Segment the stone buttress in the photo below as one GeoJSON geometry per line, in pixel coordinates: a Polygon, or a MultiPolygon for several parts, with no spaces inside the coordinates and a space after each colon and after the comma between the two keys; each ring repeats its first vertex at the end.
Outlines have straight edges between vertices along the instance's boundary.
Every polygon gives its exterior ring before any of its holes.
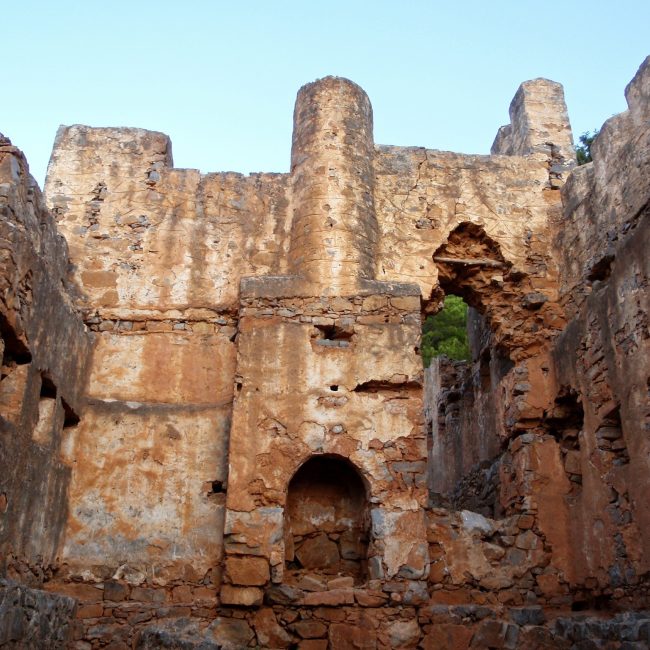
{"type": "Polygon", "coordinates": [[[379,282],[374,279],[375,253],[378,231],[373,198],[373,154],[371,105],[365,93],[355,84],[343,79],[329,77],[303,87],[296,102],[292,157],[292,222],[289,260],[290,276],[243,278],[241,286],[236,392],[230,441],[224,548],[225,560],[221,599],[224,604],[249,605],[261,603],[265,588],[300,581],[303,570],[314,569],[332,577],[351,574],[355,581],[402,578],[413,581],[413,589],[423,589],[429,567],[424,512],[426,501],[426,443],[422,426],[421,362],[418,352],[421,322],[419,290],[416,285],[379,282]],[[355,551],[344,544],[336,527],[336,507],[327,504],[327,496],[350,470],[361,478],[362,494],[348,495],[347,508],[354,502],[360,524],[366,526],[368,539],[355,551]],[[315,457],[323,459],[318,486],[304,488],[324,505],[320,513],[293,514],[305,518],[298,535],[291,535],[286,508],[290,482],[300,467],[315,457]],[[318,566],[321,554],[330,558],[327,566],[318,566]]]}

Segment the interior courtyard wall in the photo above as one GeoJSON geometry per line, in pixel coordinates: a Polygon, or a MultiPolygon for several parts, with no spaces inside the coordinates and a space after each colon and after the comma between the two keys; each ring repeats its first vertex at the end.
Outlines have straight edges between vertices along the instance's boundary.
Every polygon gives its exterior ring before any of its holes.
{"type": "MultiPolygon", "coordinates": [[[[360,87],[332,77],[311,84],[298,95],[292,174],[207,174],[174,168],[167,136],[137,129],[61,127],[46,180],[47,213],[20,153],[3,140],[2,161],[5,238],[3,305],[3,373],[3,443],[16,461],[2,494],[4,547],[37,564],[49,590],[74,596],[84,604],[74,631],[79,644],[134,643],[149,621],[187,615],[240,642],[288,646],[309,631],[335,648],[350,642],[399,647],[438,642],[436,623],[466,644],[489,644],[477,610],[455,614],[455,605],[487,608],[486,617],[501,617],[509,608],[590,606],[643,607],[647,602],[647,363],[648,60],[628,88],[629,111],[608,121],[594,146],[594,164],[573,171],[570,127],[560,85],[541,79],[523,83],[511,106],[511,124],[500,129],[489,157],[372,144],[372,109],[360,87]],[[368,582],[288,582],[284,507],[291,478],[306,461],[322,453],[348,458],[369,490],[368,582]],[[426,384],[419,354],[422,317],[438,308],[445,292],[459,292],[481,316],[471,369],[426,384]],[[468,407],[448,440],[425,426],[455,390],[468,407]],[[486,479],[494,482],[484,501],[467,498],[486,479]],[[38,474],[35,490],[22,491],[23,474],[38,474]],[[448,501],[430,502],[427,491],[428,485],[448,501]],[[42,419],[57,412],[51,436],[42,419]],[[42,573],[57,558],[56,573],[42,573]]],[[[522,634],[516,625],[492,620],[495,635],[522,634]]]]}

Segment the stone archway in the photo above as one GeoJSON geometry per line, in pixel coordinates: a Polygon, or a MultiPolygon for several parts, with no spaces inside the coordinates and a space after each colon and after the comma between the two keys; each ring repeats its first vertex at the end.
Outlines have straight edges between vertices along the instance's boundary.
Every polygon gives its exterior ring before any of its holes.
{"type": "MultiPolygon", "coordinates": [[[[483,313],[490,310],[495,297],[503,293],[505,283],[509,283],[512,264],[506,261],[497,242],[489,237],[482,226],[468,222],[463,222],[450,232],[447,239],[432,255],[438,269],[438,280],[440,287],[437,297],[443,293],[459,295],[472,307],[483,313]]],[[[515,275],[514,282],[519,281],[522,277],[515,275]]]]}
{"type": "Polygon", "coordinates": [[[513,267],[513,263],[505,258],[498,242],[490,236],[482,226],[471,222],[462,222],[451,231],[446,240],[432,255],[438,271],[438,286],[424,306],[425,313],[435,313],[439,307],[442,297],[449,293],[461,296],[467,304],[481,314],[494,335],[494,341],[500,352],[515,362],[539,353],[564,323],[562,310],[553,299],[554,292],[556,268],[549,268],[545,262],[539,261],[539,267],[530,275],[513,267]]]}
{"type": "Polygon", "coordinates": [[[296,578],[308,574],[319,576],[343,575],[353,577],[358,583],[365,578],[367,567],[367,552],[369,537],[369,523],[367,489],[362,478],[355,467],[347,459],[333,455],[312,456],[296,472],[288,486],[285,516],[285,555],[288,576],[296,578]]]}

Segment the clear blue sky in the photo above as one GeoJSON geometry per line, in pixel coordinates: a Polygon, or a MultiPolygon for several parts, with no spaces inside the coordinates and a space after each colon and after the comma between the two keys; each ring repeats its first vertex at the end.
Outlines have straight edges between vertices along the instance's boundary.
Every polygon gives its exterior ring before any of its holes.
{"type": "Polygon", "coordinates": [[[3,68],[1,77],[0,130],[26,152],[33,173],[41,185],[58,124],[82,123],[97,126],[134,126],[163,131],[172,137],[175,165],[210,171],[287,171],[289,160],[293,102],[300,85],[329,74],[348,77],[365,88],[374,106],[376,143],[420,146],[470,153],[487,153],[498,127],[508,122],[508,105],[521,81],[541,76],[563,83],[575,135],[599,126],[608,116],[625,109],[624,88],[650,50],[650,1],[570,1],[551,3],[512,1],[318,1],[103,0],[16,0],[2,3],[3,68]]]}

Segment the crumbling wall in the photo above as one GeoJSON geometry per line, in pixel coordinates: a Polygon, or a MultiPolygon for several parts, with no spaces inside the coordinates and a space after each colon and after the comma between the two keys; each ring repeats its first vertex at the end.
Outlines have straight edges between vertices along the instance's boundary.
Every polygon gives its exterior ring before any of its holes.
{"type": "Polygon", "coordinates": [[[54,650],[70,646],[72,640],[77,601],[69,597],[31,588],[9,581],[0,579],[0,646],[7,649],[54,650]]]}
{"type": "MultiPolygon", "coordinates": [[[[573,165],[570,131],[560,85],[540,79],[522,85],[511,105],[511,125],[500,129],[490,157],[373,144],[371,105],[362,88],[332,76],[301,88],[296,102],[291,174],[208,174],[173,168],[168,137],[143,130],[63,127],[57,137],[46,184],[48,204],[69,241],[74,275],[82,291],[74,298],[95,343],[83,417],[76,423],[83,338],[49,339],[56,362],[33,365],[37,349],[26,351],[20,323],[38,272],[11,274],[8,340],[7,412],[40,449],[51,437],[44,420],[61,406],[69,424],[60,461],[71,466],[66,537],[57,573],[46,587],[81,600],[74,636],[80,647],[214,643],[226,646],[309,647],[560,647],[571,636],[562,623],[544,626],[544,608],[638,606],[648,601],[643,580],[647,559],[647,437],[643,435],[647,404],[647,262],[644,258],[647,203],[647,65],[628,89],[630,112],[609,122],[595,146],[596,162],[566,179],[573,165]],[[461,295],[472,308],[472,360],[465,365],[439,361],[424,377],[419,352],[422,317],[437,310],[445,293],[461,295]],[[30,416],[13,396],[22,376],[31,393],[30,416]],[[322,461],[335,476],[308,477],[309,464],[322,461]],[[359,535],[351,541],[341,529],[343,518],[359,535]],[[159,619],[192,618],[169,625],[159,619]],[[73,388],[59,387],[70,376],[73,388]]],[[[36,268],[51,263],[42,246],[23,256],[36,268]]],[[[51,294],[74,314],[56,271],[51,294]]],[[[64,312],[60,325],[67,333],[85,331],[64,312]]],[[[59,540],[65,500],[59,490],[55,509],[59,540]]],[[[31,220],[26,241],[37,240],[42,230],[31,220]]],[[[644,631],[630,623],[629,639],[642,640],[644,631]]],[[[44,332],[49,313],[37,312],[44,332]]]]}
{"type": "MultiPolygon", "coordinates": [[[[560,320],[563,311],[570,323],[564,328],[538,330],[538,344],[529,347],[532,357],[507,349],[514,339],[503,338],[489,307],[483,307],[488,334],[480,346],[489,359],[506,352],[513,367],[495,377],[482,389],[474,336],[474,368],[440,361],[425,376],[434,388],[427,393],[427,418],[432,431],[430,481],[440,505],[461,505],[457,496],[477,490],[490,494],[491,468],[498,467],[499,509],[507,515],[531,516],[532,529],[549,553],[547,565],[534,580],[547,597],[585,607],[617,602],[619,606],[639,606],[647,601],[647,500],[640,496],[648,488],[647,409],[647,292],[648,132],[648,65],[646,61],[626,91],[630,110],[606,122],[593,148],[594,162],[567,175],[569,143],[553,120],[546,120],[547,137],[556,133],[560,146],[551,141],[533,147],[516,123],[525,114],[527,124],[548,110],[536,100],[529,108],[518,106],[531,92],[530,84],[517,94],[510,111],[514,124],[499,133],[493,151],[548,161],[550,192],[556,195],[566,177],[567,182],[562,191],[563,217],[553,211],[544,237],[554,237],[555,264],[561,271],[552,281],[560,320]],[[501,450],[494,466],[485,454],[470,472],[480,446],[474,439],[488,408],[495,414],[501,450]]],[[[492,426],[479,433],[484,444],[491,439],[492,426]]],[[[439,269],[440,285],[450,284],[443,267],[439,269]]],[[[527,326],[516,318],[509,325],[527,326]]],[[[456,291],[459,283],[452,277],[451,285],[456,291]]],[[[537,301],[532,294],[523,300],[537,301]]]]}
{"type": "Polygon", "coordinates": [[[65,526],[68,508],[68,488],[71,469],[61,456],[82,416],[83,395],[90,352],[90,339],[73,303],[74,290],[69,280],[67,247],[43,201],[40,191],[30,174],[24,156],[8,139],[0,136],[0,351],[2,355],[0,382],[0,572],[28,582],[40,583],[55,560],[65,526]]]}
{"type": "Polygon", "coordinates": [[[229,446],[229,469],[224,547],[226,557],[220,599],[223,605],[258,606],[279,589],[287,603],[303,600],[302,591],[290,585],[312,585],[303,602],[310,606],[353,603],[352,585],[366,580],[406,582],[423,594],[428,566],[426,531],[425,439],[422,424],[420,337],[420,296],[416,284],[379,282],[374,278],[376,223],[371,193],[374,175],[367,152],[372,151],[372,115],[367,95],[348,80],[329,77],[302,88],[296,102],[294,140],[290,275],[249,278],[242,281],[238,339],[237,388],[229,446]],[[354,500],[357,510],[348,526],[365,539],[356,549],[328,527],[338,506],[326,502],[334,493],[320,482],[321,497],[312,504],[321,510],[312,515],[317,534],[304,541],[292,533],[294,509],[286,493],[299,473],[317,456],[346,461],[363,488],[354,500]],[[344,583],[326,591],[323,576],[313,571],[316,557],[330,556],[344,583]]]}
{"type": "Polygon", "coordinates": [[[120,128],[94,128],[76,125],[60,128],[55,141],[44,189],[48,204],[68,242],[78,284],[86,295],[85,305],[89,316],[97,312],[102,319],[144,320],[209,321],[224,312],[236,311],[241,276],[282,273],[287,265],[289,218],[287,190],[290,176],[283,174],[254,174],[218,173],[202,175],[198,170],[173,168],[171,142],[165,134],[140,129],[120,128]]]}
{"type": "MultiPolygon", "coordinates": [[[[650,555],[650,506],[647,498],[650,488],[650,411],[648,405],[648,361],[650,351],[648,324],[650,305],[648,287],[650,238],[648,219],[650,212],[650,59],[646,59],[625,91],[629,109],[605,122],[592,148],[594,162],[574,171],[563,191],[564,219],[558,226],[555,243],[562,253],[561,296],[571,320],[554,347],[555,372],[559,389],[556,404],[566,404],[566,394],[573,395],[573,408],[582,414],[572,453],[564,455],[564,469],[568,477],[575,475],[581,480],[565,497],[571,541],[571,580],[606,598],[641,598],[646,594],[650,555]]],[[[552,432],[562,447],[561,432],[551,423],[552,432]]]]}
{"type": "MultiPolygon", "coordinates": [[[[470,156],[372,145],[372,113],[366,93],[352,84],[334,79],[302,88],[296,105],[292,175],[200,174],[194,170],[173,169],[170,140],[162,134],[135,129],[96,129],[80,126],[60,128],[45,182],[48,202],[70,244],[76,278],[85,296],[80,301],[88,326],[98,334],[88,395],[90,406],[68,455],[75,468],[71,489],[74,504],[64,556],[72,575],[89,569],[97,579],[126,574],[160,580],[179,579],[186,573],[200,583],[220,560],[228,452],[226,447],[232,408],[236,348],[243,368],[259,363],[259,348],[244,349],[238,301],[241,277],[285,278],[280,296],[358,293],[364,297],[384,291],[371,283],[409,280],[418,284],[427,309],[435,310],[441,295],[439,269],[447,291],[456,287],[485,314],[498,342],[514,356],[530,357],[539,346],[539,328],[554,332],[562,325],[553,290],[556,270],[546,242],[547,223],[559,204],[546,157],[534,158],[525,150],[517,156],[470,156]],[[465,268],[461,259],[477,256],[488,265],[465,268]],[[188,521],[199,522],[188,536],[188,521]]],[[[229,463],[235,473],[245,454],[231,457],[229,463]]]]}
{"type": "Polygon", "coordinates": [[[500,415],[505,411],[500,383],[514,365],[494,344],[494,338],[484,318],[471,307],[468,311],[468,335],[471,358],[467,361],[453,361],[444,357],[435,357],[425,372],[425,418],[428,432],[429,452],[428,472],[430,493],[433,505],[450,507],[459,510],[470,510],[489,517],[496,517],[503,513],[499,498],[499,464],[503,441],[506,437],[504,424],[500,415]]]}
{"type": "MultiPolygon", "coordinates": [[[[230,440],[230,470],[227,500],[226,553],[263,565],[261,575],[231,574],[226,590],[229,599],[253,597],[260,603],[265,585],[285,582],[284,560],[288,551],[283,539],[284,510],[288,483],[303,463],[317,454],[332,454],[350,460],[367,485],[372,537],[368,551],[368,572],[371,578],[409,577],[422,580],[428,567],[422,508],[426,505],[425,478],[425,442],[422,428],[421,365],[415,349],[419,334],[419,297],[399,294],[391,287],[391,294],[349,298],[264,299],[248,294],[244,299],[240,323],[238,375],[243,380],[237,395],[230,440]],[[337,339],[336,330],[349,335],[337,339]],[[297,393],[306,397],[297,402],[297,393]]],[[[257,291],[264,291],[264,282],[254,284],[257,291]]]]}
{"type": "Polygon", "coordinates": [[[405,147],[377,146],[375,166],[376,181],[375,198],[381,234],[377,266],[377,279],[418,282],[427,310],[436,311],[442,292],[456,293],[483,314],[495,336],[495,344],[505,349],[513,361],[539,354],[549,336],[560,331],[564,324],[562,310],[558,307],[557,260],[552,249],[550,224],[561,214],[560,188],[574,164],[571,132],[561,85],[541,78],[522,83],[510,107],[511,124],[501,129],[489,156],[476,156],[405,147]]]}
{"type": "MultiPolygon", "coordinates": [[[[490,157],[460,159],[446,153],[448,166],[438,163],[432,189],[414,193],[433,221],[418,221],[416,227],[427,232],[434,247],[427,255],[436,269],[437,290],[462,296],[470,306],[468,329],[472,358],[467,364],[435,360],[425,374],[426,411],[430,438],[429,484],[437,503],[461,508],[468,507],[493,517],[508,509],[500,494],[500,457],[511,439],[535,426],[554,388],[547,377],[550,343],[566,323],[558,300],[558,261],[550,244],[551,226],[560,216],[560,188],[572,166],[571,132],[560,85],[540,79],[522,84],[510,107],[512,123],[499,131],[490,157]],[[443,190],[447,209],[440,210],[441,201],[428,198],[443,190]],[[454,177],[441,179],[440,174],[452,172],[454,177]]],[[[429,182],[430,157],[424,157],[413,190],[429,182]]],[[[428,259],[419,252],[421,270],[428,259]]]]}

